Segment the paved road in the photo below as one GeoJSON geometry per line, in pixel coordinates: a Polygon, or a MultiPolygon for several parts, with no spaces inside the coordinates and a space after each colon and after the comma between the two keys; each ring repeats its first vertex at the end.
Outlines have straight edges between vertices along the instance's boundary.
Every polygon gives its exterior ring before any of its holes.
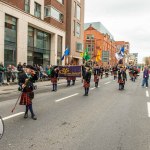
{"type": "MultiPolygon", "coordinates": [[[[76,86],[69,88],[60,88],[57,93],[47,92],[47,91],[37,94],[34,101],[34,108],[39,119],[36,122],[29,118],[25,120],[22,114],[12,118],[5,118],[11,115],[10,111],[15,100],[9,100],[0,102],[0,114],[3,116],[5,125],[5,134],[3,138],[0,142],[0,149],[5,150],[77,150],[150,150],[150,100],[149,95],[150,89],[142,88],[141,85],[141,77],[134,83],[128,80],[124,91],[118,91],[118,84],[110,77],[100,81],[100,87],[95,90],[92,82],[91,86],[91,90],[88,98],[83,96],[84,91],[80,82],[78,82],[76,86]]],[[[23,107],[18,106],[15,114],[25,111],[23,107]]]]}

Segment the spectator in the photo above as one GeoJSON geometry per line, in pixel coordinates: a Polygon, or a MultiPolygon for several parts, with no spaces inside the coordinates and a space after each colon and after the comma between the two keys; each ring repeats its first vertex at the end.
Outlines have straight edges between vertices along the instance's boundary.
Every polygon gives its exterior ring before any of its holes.
{"type": "Polygon", "coordinates": [[[12,76],[12,66],[10,64],[7,68],[6,76],[7,78],[7,85],[11,84],[10,83],[10,80],[12,76]]]}
{"type": "Polygon", "coordinates": [[[6,70],[2,62],[0,64],[0,87],[3,83],[4,85],[4,71],[6,70]]]}
{"type": "Polygon", "coordinates": [[[148,88],[148,83],[149,75],[149,71],[147,66],[145,66],[143,74],[143,82],[142,84],[143,88],[146,83],[146,88],[148,88]]]}

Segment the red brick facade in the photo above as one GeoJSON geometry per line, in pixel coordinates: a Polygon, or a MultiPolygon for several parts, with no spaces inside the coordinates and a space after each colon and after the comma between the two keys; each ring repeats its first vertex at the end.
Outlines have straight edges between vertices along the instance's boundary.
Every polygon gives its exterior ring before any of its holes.
{"type": "Polygon", "coordinates": [[[25,2],[25,0],[1,0],[12,5],[22,10],[24,10],[25,2]]]}
{"type": "Polygon", "coordinates": [[[88,29],[84,31],[84,48],[86,49],[89,44],[91,46],[92,43],[93,51],[89,51],[89,55],[90,54],[93,61],[96,61],[96,57],[98,53],[99,50],[100,54],[100,59],[98,63],[101,65],[106,66],[108,65],[108,63],[104,62],[102,62],[102,51],[109,51],[109,66],[110,65],[112,66],[117,64],[117,61],[115,56],[116,50],[116,48],[115,41],[111,40],[109,35],[107,34],[105,35],[98,31],[92,27],[89,27],[88,29]],[[92,39],[87,39],[88,34],[89,35],[93,35],[93,39],[91,40],[92,39]]]}

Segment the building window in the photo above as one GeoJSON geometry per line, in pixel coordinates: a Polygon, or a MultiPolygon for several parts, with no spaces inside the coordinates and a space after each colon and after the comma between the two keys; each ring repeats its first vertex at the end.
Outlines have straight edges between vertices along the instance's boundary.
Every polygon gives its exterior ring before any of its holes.
{"type": "Polygon", "coordinates": [[[5,39],[4,54],[4,63],[6,66],[10,64],[12,65],[16,65],[16,61],[17,49],[17,19],[11,16],[7,15],[5,17],[5,39]]]}
{"type": "Polygon", "coordinates": [[[30,13],[30,0],[25,0],[25,12],[30,13]]]}
{"type": "Polygon", "coordinates": [[[76,44],[76,51],[79,52],[83,52],[83,44],[78,42],[76,44]]]}
{"type": "Polygon", "coordinates": [[[109,62],[109,51],[104,51],[103,49],[102,54],[102,62],[109,62]]]}
{"type": "Polygon", "coordinates": [[[76,15],[77,18],[80,22],[81,14],[81,7],[78,5],[77,4],[76,15]]]}
{"type": "Polygon", "coordinates": [[[81,33],[80,24],[78,22],[76,25],[76,36],[79,37],[80,37],[81,33]]]}
{"type": "Polygon", "coordinates": [[[88,40],[93,40],[94,39],[94,35],[87,35],[86,38],[88,40]]]}
{"type": "Polygon", "coordinates": [[[45,17],[51,17],[55,19],[60,22],[63,22],[64,18],[64,15],[60,12],[54,8],[52,7],[45,7],[45,17]]]}
{"type": "Polygon", "coordinates": [[[41,18],[41,5],[35,2],[35,7],[34,14],[37,18],[41,18]]]}
{"type": "Polygon", "coordinates": [[[28,64],[32,65],[37,64],[45,66],[50,64],[50,34],[44,32],[39,30],[35,29],[34,28],[29,26],[28,29],[28,64]]]}
{"type": "Polygon", "coordinates": [[[62,58],[62,40],[63,38],[62,37],[58,35],[57,49],[57,65],[62,65],[61,56],[62,58]]]}
{"type": "Polygon", "coordinates": [[[64,0],[57,0],[59,3],[64,4],[64,0]]]}
{"type": "Polygon", "coordinates": [[[95,45],[93,44],[87,44],[86,49],[87,47],[89,51],[92,52],[95,50],[95,45]]]}

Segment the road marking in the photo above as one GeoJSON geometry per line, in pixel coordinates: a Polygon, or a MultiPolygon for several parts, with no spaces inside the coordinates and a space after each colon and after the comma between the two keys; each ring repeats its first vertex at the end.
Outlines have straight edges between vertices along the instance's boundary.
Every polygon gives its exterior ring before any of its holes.
{"type": "Polygon", "coordinates": [[[146,97],[149,97],[149,93],[147,89],[146,92],[146,97]]]}
{"type": "Polygon", "coordinates": [[[11,115],[7,117],[3,118],[4,121],[10,119],[21,115],[25,113],[26,112],[21,112],[13,115],[11,115]]]}
{"type": "Polygon", "coordinates": [[[105,85],[112,83],[110,82],[106,82],[105,85]]]}
{"type": "Polygon", "coordinates": [[[57,100],[55,100],[55,102],[59,102],[69,98],[74,97],[80,94],[78,93],[71,95],[57,100]]]}
{"type": "Polygon", "coordinates": [[[96,88],[94,87],[92,88],[90,88],[90,90],[94,90],[96,88]]]}
{"type": "Polygon", "coordinates": [[[148,114],[149,119],[150,117],[150,102],[147,102],[148,114]]]}

